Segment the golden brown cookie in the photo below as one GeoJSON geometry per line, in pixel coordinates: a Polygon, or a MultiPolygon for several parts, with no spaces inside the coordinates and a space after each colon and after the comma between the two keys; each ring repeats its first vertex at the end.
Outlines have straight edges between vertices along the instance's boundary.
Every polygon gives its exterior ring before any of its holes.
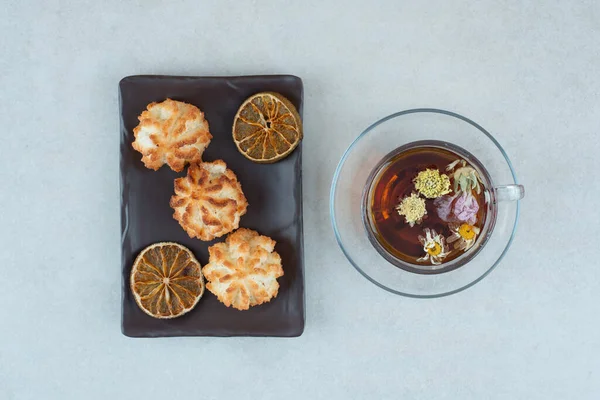
{"type": "Polygon", "coordinates": [[[157,170],[166,163],[174,171],[182,171],[186,163],[200,162],[204,151],[211,141],[212,136],[209,131],[209,126],[202,112],[195,106],[182,102],[167,99],[160,103],[152,103],[148,105],[146,110],[138,117],[139,123],[133,131],[135,139],[132,145],[134,149],[142,154],[142,161],[147,168],[157,170]]]}
{"type": "Polygon", "coordinates": [[[279,285],[276,279],[284,275],[280,256],[274,249],[276,242],[269,237],[260,235],[255,231],[249,229],[241,228],[228,236],[225,243],[217,243],[209,248],[209,263],[201,269],[207,281],[206,287],[211,292],[225,305],[240,310],[246,310],[250,307],[268,302],[278,294],[279,285]]]}
{"type": "Polygon", "coordinates": [[[198,238],[204,241],[209,241],[226,234],[238,228],[240,217],[245,214],[248,204],[235,174],[226,165],[224,161],[219,160],[212,162],[207,162],[196,164],[191,164],[186,177],[176,179],[174,184],[175,188],[175,195],[170,199],[170,204],[174,211],[173,217],[177,220],[190,237],[198,238]]]}

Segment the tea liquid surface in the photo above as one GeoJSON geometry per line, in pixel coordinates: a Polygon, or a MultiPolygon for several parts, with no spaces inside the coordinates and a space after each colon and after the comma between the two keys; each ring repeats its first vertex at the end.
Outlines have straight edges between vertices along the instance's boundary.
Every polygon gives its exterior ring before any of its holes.
{"type": "MultiPolygon", "coordinates": [[[[444,264],[456,258],[466,252],[454,249],[462,240],[462,236],[451,244],[446,242],[453,236],[457,237],[461,234],[470,239],[468,226],[472,226],[471,234],[474,230],[481,229],[485,221],[487,207],[483,184],[479,181],[481,189],[478,194],[476,190],[454,191],[454,172],[463,166],[472,167],[464,158],[454,152],[436,147],[418,147],[395,155],[388,163],[375,184],[370,206],[371,218],[375,227],[377,239],[384,248],[396,257],[406,262],[419,265],[444,264]],[[428,169],[436,170],[450,178],[450,186],[451,192],[445,195],[446,203],[451,205],[450,209],[458,209],[457,199],[468,192],[478,204],[479,208],[474,214],[475,222],[471,224],[453,217],[453,223],[441,219],[434,199],[426,198],[416,190],[414,181],[419,173],[428,169]],[[444,238],[448,253],[445,257],[434,262],[427,260],[417,261],[426,254],[423,243],[419,240],[419,236],[425,237],[426,227],[444,238]],[[426,214],[420,223],[416,223],[411,227],[404,216],[399,213],[397,208],[403,199],[415,193],[425,201],[426,214]],[[459,162],[453,170],[447,171],[447,167],[454,162],[459,162]],[[448,203],[454,197],[454,203],[448,203]]],[[[435,253],[437,249],[431,249],[431,254],[435,253]]],[[[476,247],[472,245],[467,251],[476,247]]]]}

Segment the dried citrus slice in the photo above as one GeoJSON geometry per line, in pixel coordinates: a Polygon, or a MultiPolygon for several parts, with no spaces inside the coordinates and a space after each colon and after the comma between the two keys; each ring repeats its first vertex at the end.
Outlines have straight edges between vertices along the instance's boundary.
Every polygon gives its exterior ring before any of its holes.
{"type": "Polygon", "coordinates": [[[290,101],[278,93],[270,92],[263,92],[254,95],[247,99],[241,106],[235,116],[233,126],[233,139],[240,152],[250,160],[260,163],[273,163],[286,157],[296,148],[303,136],[301,119],[297,111],[290,101]]]}
{"type": "Polygon", "coordinates": [[[175,318],[184,314],[193,309],[203,294],[205,285],[201,271],[201,266],[189,249],[176,243],[163,242],[151,245],[143,250],[135,260],[131,273],[130,286],[137,304],[144,312],[153,317],[163,319],[175,318]]]}

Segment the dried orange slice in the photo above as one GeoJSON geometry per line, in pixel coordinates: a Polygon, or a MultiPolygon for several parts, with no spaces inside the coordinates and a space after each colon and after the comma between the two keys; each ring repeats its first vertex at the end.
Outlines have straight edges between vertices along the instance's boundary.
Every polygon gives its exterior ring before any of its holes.
{"type": "Polygon", "coordinates": [[[301,119],[297,111],[290,101],[278,93],[270,92],[263,92],[254,95],[247,99],[241,106],[235,116],[233,126],[233,138],[238,149],[246,158],[258,163],[273,163],[286,157],[296,148],[303,136],[301,119]]]}
{"type": "Polygon", "coordinates": [[[137,304],[146,313],[154,318],[166,319],[178,317],[192,310],[203,295],[205,287],[200,265],[189,249],[176,243],[163,242],[151,245],[143,250],[135,260],[131,273],[130,286],[137,304]]]}

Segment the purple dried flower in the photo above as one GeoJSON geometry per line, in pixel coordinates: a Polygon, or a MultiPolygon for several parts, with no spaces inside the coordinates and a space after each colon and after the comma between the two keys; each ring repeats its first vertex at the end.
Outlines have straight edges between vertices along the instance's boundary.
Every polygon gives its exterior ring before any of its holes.
{"type": "Polygon", "coordinates": [[[439,218],[446,222],[465,222],[473,225],[476,221],[476,215],[479,209],[479,206],[475,197],[470,193],[461,193],[460,195],[456,194],[452,196],[446,195],[440,197],[433,201],[439,218]]]}
{"type": "Polygon", "coordinates": [[[457,196],[458,195],[449,196],[451,195],[444,195],[434,200],[434,206],[436,207],[436,211],[439,218],[446,222],[451,222],[453,219],[451,215],[452,209],[452,205],[457,196]]]}
{"type": "Polygon", "coordinates": [[[452,210],[453,215],[458,221],[462,222],[466,222],[471,225],[475,224],[476,220],[476,215],[479,209],[479,206],[475,197],[470,193],[463,193],[458,197],[454,203],[452,210]]]}

